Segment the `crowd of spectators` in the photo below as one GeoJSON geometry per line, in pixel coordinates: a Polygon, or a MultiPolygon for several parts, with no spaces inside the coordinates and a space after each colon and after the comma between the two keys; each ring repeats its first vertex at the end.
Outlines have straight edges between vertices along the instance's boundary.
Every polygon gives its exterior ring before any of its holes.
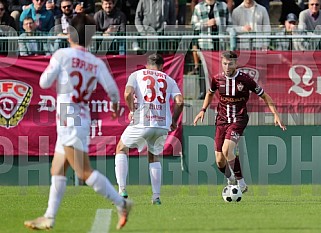
{"type": "MultiPolygon", "coordinates": [[[[192,22],[187,21],[188,12],[187,7],[190,2],[190,12],[194,15],[194,9],[197,4],[201,4],[204,0],[112,0],[108,1],[82,0],[79,1],[71,0],[67,3],[73,15],[82,12],[95,16],[98,31],[103,30],[110,22],[115,25],[119,23],[123,24],[124,20],[126,25],[135,25],[139,33],[143,35],[149,33],[150,27],[160,32],[167,25],[188,25],[192,22]],[[96,4],[100,6],[102,10],[97,10],[96,4]],[[111,18],[118,18],[114,20],[111,18]]],[[[24,31],[22,24],[23,20],[26,16],[33,18],[39,31],[50,31],[52,24],[57,25],[65,14],[66,9],[61,6],[64,0],[1,0],[5,13],[4,17],[0,17],[2,25],[6,25],[13,26],[12,17],[16,22],[15,30],[24,31]]],[[[305,4],[308,0],[273,0],[282,2],[282,12],[280,18],[280,23],[284,24],[286,18],[289,13],[294,13],[298,18],[300,11],[305,9],[307,4],[305,4]]],[[[225,2],[230,14],[241,5],[244,4],[244,0],[215,0],[214,5],[225,2]]],[[[269,13],[270,0],[256,0],[255,2],[266,9],[267,13],[269,13]]],[[[212,10],[208,7],[207,11],[212,10]]]]}
{"type": "MultiPolygon", "coordinates": [[[[270,0],[191,0],[190,5],[192,13],[191,22],[187,22],[187,0],[100,0],[101,9],[96,11],[96,2],[92,0],[77,1],[73,0],[0,0],[0,32],[15,30],[24,37],[26,37],[24,19],[33,20],[33,31],[40,33],[50,33],[50,35],[67,35],[69,23],[75,15],[83,12],[93,16],[97,25],[96,30],[104,36],[117,35],[125,35],[127,26],[132,24],[137,35],[163,35],[165,28],[169,25],[191,25],[196,35],[218,35],[226,33],[232,28],[239,34],[246,33],[258,33],[271,34],[271,29],[269,13],[270,0]]],[[[283,26],[281,33],[286,26],[288,14],[294,14],[298,19],[292,31],[309,31],[313,34],[321,23],[320,10],[320,0],[298,0],[279,0],[283,3],[280,22],[283,26]]],[[[221,50],[219,40],[199,39],[193,46],[194,68],[192,72],[197,73],[199,60],[196,51],[200,49],[221,50]]],[[[261,41],[257,40],[250,45],[245,40],[238,43],[237,48],[263,49],[263,50],[271,48],[269,41],[265,40],[261,41]]],[[[141,45],[144,40],[133,41],[133,50],[140,49],[137,42],[141,45]]],[[[275,45],[271,47],[275,49],[283,46],[275,45]]],[[[291,46],[292,49],[301,48],[300,46],[291,46]]]]}

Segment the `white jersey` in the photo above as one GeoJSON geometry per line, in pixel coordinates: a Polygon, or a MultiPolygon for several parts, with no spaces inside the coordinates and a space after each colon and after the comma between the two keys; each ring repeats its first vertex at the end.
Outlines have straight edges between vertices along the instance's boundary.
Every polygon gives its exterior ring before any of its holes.
{"type": "Polygon", "coordinates": [[[153,127],[169,129],[172,122],[172,118],[170,106],[170,99],[181,93],[174,79],[169,76],[163,72],[155,70],[146,69],[142,69],[131,74],[128,79],[127,86],[133,87],[136,99],[136,109],[134,115],[134,119],[132,125],[136,126],[149,127],[153,127]]]}
{"type": "Polygon", "coordinates": [[[57,51],[53,55],[48,66],[41,76],[40,81],[40,86],[45,89],[50,87],[57,80],[57,117],[63,117],[67,114],[80,116],[84,119],[90,119],[90,113],[88,103],[90,97],[97,84],[97,80],[108,94],[113,103],[117,103],[119,100],[119,94],[117,86],[115,82],[103,61],[84,49],[78,48],[64,48],[57,51]]]}

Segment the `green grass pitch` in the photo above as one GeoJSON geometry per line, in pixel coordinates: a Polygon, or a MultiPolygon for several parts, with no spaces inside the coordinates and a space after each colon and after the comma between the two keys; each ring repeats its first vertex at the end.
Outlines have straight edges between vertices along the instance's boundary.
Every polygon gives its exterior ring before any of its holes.
{"type": "MultiPolygon", "coordinates": [[[[284,185],[276,186],[272,185],[266,186],[259,186],[251,185],[249,193],[244,194],[241,203],[225,203],[221,196],[222,186],[208,186],[204,185],[196,186],[162,186],[162,206],[151,206],[151,186],[128,186],[129,197],[136,203],[127,224],[120,232],[128,232],[147,233],[154,232],[193,233],[216,232],[220,233],[233,232],[241,233],[245,232],[288,233],[298,232],[303,233],[313,232],[317,233],[321,232],[321,187],[316,185],[288,186],[284,185]]],[[[97,209],[113,209],[109,232],[117,232],[115,228],[117,219],[115,208],[111,203],[93,192],[90,188],[84,186],[76,187],[68,186],[67,190],[58,214],[55,227],[49,232],[74,233],[85,233],[90,232],[97,209]]],[[[47,205],[49,187],[14,187],[0,186],[1,207],[0,212],[0,233],[7,233],[34,232],[23,225],[24,220],[35,218],[43,214],[47,205]]]]}

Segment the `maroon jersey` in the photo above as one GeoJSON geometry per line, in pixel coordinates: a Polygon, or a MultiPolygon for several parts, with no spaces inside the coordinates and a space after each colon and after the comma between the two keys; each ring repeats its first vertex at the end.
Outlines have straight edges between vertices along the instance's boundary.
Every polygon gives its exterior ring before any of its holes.
{"type": "Polygon", "coordinates": [[[211,86],[210,90],[213,94],[217,89],[219,93],[219,101],[217,109],[218,113],[216,120],[216,125],[221,125],[223,124],[244,121],[248,121],[247,109],[246,104],[248,100],[250,95],[250,90],[260,96],[263,95],[264,91],[250,76],[238,70],[233,77],[227,77],[222,74],[217,75],[213,77],[211,86]]]}

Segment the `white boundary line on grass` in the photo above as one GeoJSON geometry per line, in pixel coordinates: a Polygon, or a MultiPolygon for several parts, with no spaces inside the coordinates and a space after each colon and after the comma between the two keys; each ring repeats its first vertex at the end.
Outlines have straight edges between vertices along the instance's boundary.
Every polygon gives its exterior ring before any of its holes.
{"type": "Polygon", "coordinates": [[[95,217],[94,222],[91,229],[89,233],[108,233],[109,231],[111,220],[112,209],[97,209],[95,217]]]}

